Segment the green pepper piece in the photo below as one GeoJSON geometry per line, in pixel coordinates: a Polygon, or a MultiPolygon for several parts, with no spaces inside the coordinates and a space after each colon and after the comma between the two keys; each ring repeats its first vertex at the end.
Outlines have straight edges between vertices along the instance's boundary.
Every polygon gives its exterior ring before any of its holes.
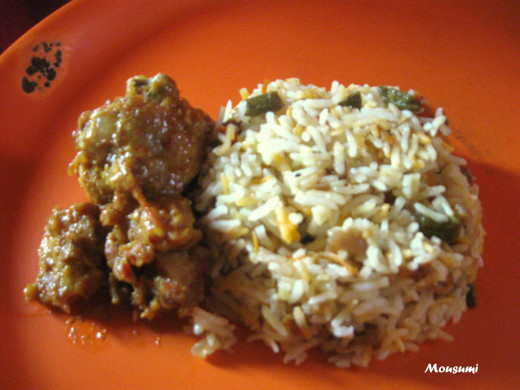
{"type": "Polygon", "coordinates": [[[379,88],[383,101],[388,104],[393,103],[397,107],[402,110],[406,109],[412,111],[418,111],[422,110],[422,106],[421,101],[412,95],[402,91],[396,88],[381,86],[379,88]]]}
{"type": "Polygon", "coordinates": [[[349,107],[360,109],[362,106],[362,100],[361,93],[359,92],[355,92],[354,94],[350,95],[344,99],[339,102],[338,104],[342,106],[351,106],[349,107]]]}
{"type": "Polygon", "coordinates": [[[440,222],[436,221],[429,217],[423,215],[419,215],[418,220],[420,226],[420,230],[423,234],[429,238],[436,236],[450,245],[456,244],[458,237],[461,226],[460,222],[454,216],[445,222],[440,222]]]}
{"type": "Polygon", "coordinates": [[[245,114],[249,116],[254,116],[258,115],[263,114],[270,111],[276,111],[282,107],[283,103],[280,97],[276,92],[272,91],[263,94],[251,97],[246,100],[247,106],[245,114]]]}
{"type": "Polygon", "coordinates": [[[469,283],[471,284],[468,284],[468,290],[466,296],[466,303],[469,308],[476,308],[478,304],[476,292],[475,287],[473,283],[469,283]]]}

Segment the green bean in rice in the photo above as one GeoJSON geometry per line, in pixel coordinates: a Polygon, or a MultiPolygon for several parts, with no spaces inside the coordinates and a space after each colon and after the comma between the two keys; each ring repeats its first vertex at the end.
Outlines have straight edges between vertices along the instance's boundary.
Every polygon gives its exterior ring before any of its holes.
{"type": "Polygon", "coordinates": [[[211,272],[211,292],[206,300],[206,307],[221,317],[198,308],[193,314],[193,332],[203,337],[192,350],[196,355],[205,356],[218,349],[229,349],[234,341],[232,322],[245,324],[252,332],[250,339],[262,340],[276,352],[282,351],[285,362],[301,363],[311,349],[320,348],[328,353],[330,362],[343,367],[354,364],[366,366],[373,357],[381,359],[392,353],[418,349],[417,344],[427,339],[450,338],[441,328],[451,321],[457,321],[466,307],[466,295],[482,262],[481,257],[483,232],[477,186],[468,180],[466,162],[453,154],[446,137],[450,132],[441,108],[429,116],[426,103],[412,91],[405,92],[395,87],[346,86],[334,81],[329,90],[312,85],[304,85],[296,78],[261,84],[251,92],[241,89],[242,100],[234,107],[230,101],[221,111],[218,123],[218,145],[212,150],[199,181],[201,191],[196,200],[196,209],[204,215],[200,221],[215,258],[215,264],[211,272]],[[256,101],[262,101],[261,107],[250,107],[256,101]]]}

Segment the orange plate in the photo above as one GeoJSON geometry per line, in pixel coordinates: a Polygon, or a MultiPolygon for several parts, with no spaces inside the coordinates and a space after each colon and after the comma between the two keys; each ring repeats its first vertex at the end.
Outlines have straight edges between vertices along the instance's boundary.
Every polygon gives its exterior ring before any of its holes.
{"type": "Polygon", "coordinates": [[[518,226],[520,219],[520,116],[517,108],[520,100],[520,2],[436,1],[328,1],[198,0],[188,1],[80,0],[70,3],[29,31],[0,57],[1,90],[0,95],[0,158],[2,181],[0,323],[0,385],[12,389],[116,389],[339,389],[348,388],[437,389],[516,388],[520,385],[519,300],[520,252],[518,226]],[[369,368],[339,369],[324,363],[320,355],[313,356],[300,366],[284,365],[281,358],[259,343],[238,343],[233,354],[220,353],[206,361],[189,355],[194,339],[183,334],[179,325],[157,329],[124,321],[120,324],[89,321],[66,323],[67,318],[23,301],[22,287],[36,277],[37,250],[47,216],[55,205],[67,206],[85,198],[75,178],[67,176],[67,165],[74,155],[71,133],[80,113],[124,92],[125,79],[137,74],[151,75],[165,71],[176,80],[183,95],[216,118],[219,107],[231,99],[237,103],[241,86],[252,88],[266,79],[298,77],[304,82],[329,87],[331,82],[399,85],[419,91],[436,106],[442,106],[449,117],[458,153],[467,158],[480,186],[487,233],[484,256],[485,264],[476,282],[480,307],[465,313],[460,321],[447,327],[456,340],[428,342],[416,353],[395,354],[383,361],[373,361],[369,368]],[[424,373],[429,363],[445,366],[477,366],[477,374],[424,373]]]}

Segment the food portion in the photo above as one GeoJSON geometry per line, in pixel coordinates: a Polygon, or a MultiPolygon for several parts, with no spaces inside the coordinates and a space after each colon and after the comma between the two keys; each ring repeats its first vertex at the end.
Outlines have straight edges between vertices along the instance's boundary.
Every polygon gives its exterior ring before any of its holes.
{"type": "MultiPolygon", "coordinates": [[[[250,339],[263,341],[276,352],[283,351],[285,362],[302,362],[310,349],[318,348],[326,352],[331,362],[339,366],[367,365],[371,358],[381,359],[392,353],[418,349],[417,344],[428,339],[451,337],[440,329],[450,321],[457,321],[467,306],[474,306],[474,282],[481,259],[482,239],[481,210],[476,187],[468,175],[465,161],[453,155],[446,137],[449,132],[442,109],[435,110],[421,97],[394,87],[346,86],[334,82],[329,90],[287,79],[260,85],[251,93],[241,89],[242,100],[234,107],[230,103],[221,111],[219,145],[213,149],[199,180],[200,192],[195,207],[205,215],[200,221],[215,258],[210,274],[213,279],[207,301],[212,310],[246,325],[253,333],[250,339]]],[[[195,351],[211,350],[211,345],[202,340],[195,351]]]]}
{"type": "Polygon", "coordinates": [[[115,197],[123,195],[139,198],[142,194],[148,200],[153,200],[161,196],[170,196],[182,193],[186,185],[192,181],[199,171],[205,155],[205,147],[208,142],[212,125],[211,119],[201,110],[192,108],[185,99],[180,98],[176,85],[168,76],[160,74],[151,79],[141,76],[133,77],[128,82],[126,96],[122,98],[117,98],[95,110],[83,113],[79,119],[78,129],[73,134],[78,154],[70,166],[71,172],[77,174],[81,184],[92,201],[101,204],[113,202],[115,197]]]}
{"type": "Polygon", "coordinates": [[[105,229],[99,221],[100,208],[96,205],[91,203],[78,203],[65,210],[59,209],[54,209],[48,220],[41,245],[39,249],[40,265],[40,274],[36,282],[26,287],[26,296],[31,299],[37,299],[47,305],[56,307],[66,312],[70,312],[72,304],[79,299],[88,299],[99,289],[106,284],[103,249],[105,229]]]}
{"type": "Polygon", "coordinates": [[[417,344],[429,339],[451,337],[441,329],[450,321],[457,321],[465,309],[477,306],[474,283],[481,260],[483,236],[478,190],[464,160],[453,155],[447,136],[450,132],[442,109],[434,110],[422,96],[390,86],[344,85],[334,81],[329,89],[303,84],[296,78],[260,84],[251,93],[242,88],[240,103],[223,107],[216,123],[181,97],[174,81],[161,73],[152,78],[137,76],[128,81],[126,95],[81,115],[74,139],[78,153],[70,166],[70,172],[77,175],[90,201],[53,211],[46,227],[40,249],[40,271],[36,281],[26,288],[26,297],[70,313],[99,293],[108,296],[113,304],[129,306],[137,318],[154,319],[159,313],[172,310],[190,321],[188,332],[200,338],[191,351],[201,357],[233,346],[235,323],[251,329],[249,340],[261,340],[275,352],[283,352],[285,362],[301,363],[312,349],[324,350],[330,362],[338,366],[365,365],[373,358],[383,359],[391,353],[418,350],[417,344]]]}
{"type": "Polygon", "coordinates": [[[130,305],[138,317],[153,318],[159,311],[176,309],[182,314],[190,311],[203,297],[203,271],[207,264],[207,252],[199,243],[202,233],[194,227],[195,220],[189,199],[183,196],[186,186],[194,179],[203,163],[213,124],[210,117],[181,98],[175,82],[165,75],[159,74],[152,78],[137,76],[128,80],[126,96],[114,99],[96,110],[83,113],[79,120],[78,128],[73,134],[78,153],[70,166],[70,172],[77,175],[91,202],[72,206],[65,210],[55,210],[48,222],[40,249],[40,272],[36,281],[25,289],[27,297],[69,312],[75,302],[87,299],[102,289],[108,292],[113,303],[130,305]]]}

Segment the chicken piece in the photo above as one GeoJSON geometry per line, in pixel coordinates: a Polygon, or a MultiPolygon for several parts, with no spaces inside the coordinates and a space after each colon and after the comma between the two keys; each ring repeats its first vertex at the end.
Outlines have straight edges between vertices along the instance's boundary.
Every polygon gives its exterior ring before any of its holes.
{"type": "Polygon", "coordinates": [[[202,301],[204,290],[204,283],[203,274],[206,268],[209,252],[201,246],[194,246],[188,251],[178,251],[168,252],[158,255],[155,266],[157,270],[157,274],[153,279],[153,298],[150,307],[152,308],[158,304],[161,309],[180,308],[180,315],[188,310],[202,301]]]}
{"type": "MultiPolygon", "coordinates": [[[[123,297],[125,301],[129,299],[135,313],[141,318],[151,319],[161,312],[176,310],[180,316],[185,315],[203,299],[204,287],[204,271],[207,265],[208,251],[201,246],[195,246],[186,251],[171,251],[158,254],[154,262],[141,270],[143,272],[132,286],[130,297],[123,297]]],[[[120,284],[112,286],[113,297],[116,301],[122,298],[121,292],[125,291],[128,295],[128,286],[123,286],[123,291],[120,284]]]]}
{"type": "MultiPolygon", "coordinates": [[[[193,227],[195,220],[191,208],[191,202],[186,198],[178,195],[173,197],[165,197],[158,199],[155,203],[137,207],[123,218],[118,214],[123,206],[107,207],[102,214],[102,221],[106,224],[116,222],[107,237],[105,248],[107,263],[111,270],[112,300],[116,303],[129,300],[128,296],[131,295],[131,303],[141,317],[150,317],[160,309],[183,306],[185,301],[194,301],[190,297],[202,296],[202,283],[193,283],[200,278],[204,267],[205,258],[199,255],[188,255],[201,238],[202,233],[193,227]]],[[[199,249],[193,253],[201,253],[199,249]]]]}
{"type": "Polygon", "coordinates": [[[27,299],[37,300],[47,305],[56,307],[68,313],[72,312],[71,307],[76,301],[87,299],[93,295],[99,288],[107,284],[106,267],[103,252],[105,232],[99,221],[99,207],[91,203],[79,203],[65,210],[55,209],[49,217],[39,251],[40,260],[39,264],[40,270],[36,281],[26,287],[25,292],[27,299]]]}
{"type": "Polygon", "coordinates": [[[194,229],[195,218],[191,208],[191,201],[187,198],[180,196],[164,197],[151,204],[145,205],[139,214],[139,232],[144,238],[150,242],[157,251],[164,252],[174,250],[180,250],[191,247],[201,239],[202,233],[198,230],[194,229]]]}
{"type": "MultiPolygon", "coordinates": [[[[131,283],[136,280],[132,268],[140,267],[153,261],[157,252],[188,249],[199,241],[202,236],[201,232],[193,227],[195,220],[191,208],[191,202],[186,198],[178,195],[174,197],[163,197],[155,203],[137,207],[122,218],[118,215],[114,216],[108,214],[107,210],[103,210],[102,219],[105,225],[116,222],[107,237],[105,251],[107,262],[117,280],[124,281],[131,283]]],[[[120,210],[115,208],[116,213],[120,210]]]]}
{"type": "Polygon", "coordinates": [[[142,194],[148,200],[182,193],[185,187],[198,174],[204,159],[213,123],[210,117],[201,110],[191,107],[187,100],[181,98],[175,82],[165,75],[159,74],[151,78],[137,76],[128,80],[126,96],[114,99],[97,109],[83,113],[79,119],[78,128],[73,135],[78,153],[70,166],[70,172],[78,175],[81,184],[92,202],[99,204],[111,203],[116,193],[129,193],[138,197],[142,194]]]}

